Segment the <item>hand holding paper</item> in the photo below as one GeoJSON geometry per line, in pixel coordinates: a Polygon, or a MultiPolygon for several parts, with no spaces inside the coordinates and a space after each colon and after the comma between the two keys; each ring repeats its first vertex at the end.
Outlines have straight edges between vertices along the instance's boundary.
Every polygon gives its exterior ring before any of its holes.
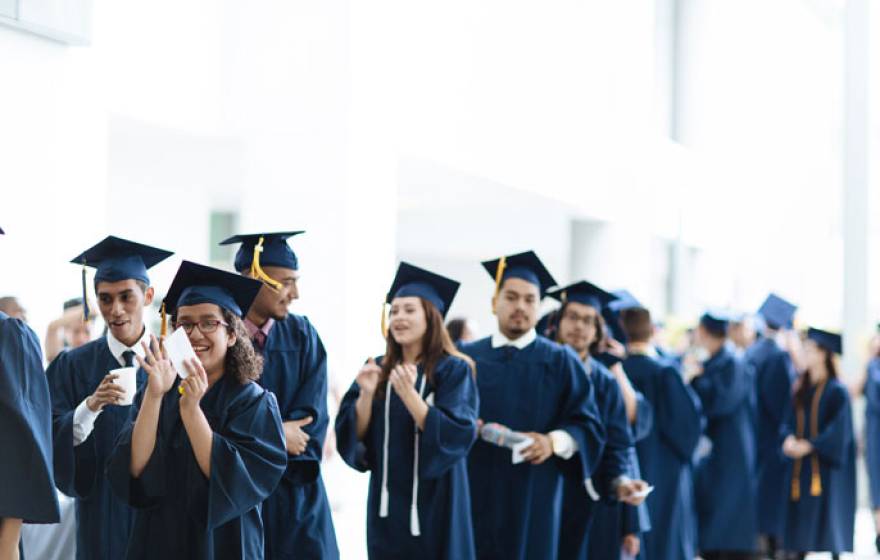
{"type": "Polygon", "coordinates": [[[186,333],[183,329],[178,328],[163,342],[164,348],[175,370],[180,377],[185,380],[188,375],[188,371],[185,365],[185,361],[189,359],[198,359],[186,333]]]}

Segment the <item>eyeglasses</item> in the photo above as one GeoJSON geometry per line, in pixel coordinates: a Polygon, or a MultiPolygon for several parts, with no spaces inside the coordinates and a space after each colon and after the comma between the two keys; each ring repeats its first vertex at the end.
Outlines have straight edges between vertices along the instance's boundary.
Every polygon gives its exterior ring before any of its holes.
{"type": "Polygon", "coordinates": [[[197,322],[185,321],[180,321],[175,323],[175,328],[182,328],[186,334],[191,334],[197,325],[201,333],[208,334],[215,332],[220,325],[227,327],[229,326],[227,323],[219,320],[211,319],[204,319],[197,322]]]}
{"type": "Polygon", "coordinates": [[[594,326],[597,322],[597,317],[594,315],[581,315],[576,313],[572,311],[566,311],[563,315],[563,319],[573,322],[579,322],[584,324],[587,326],[594,326]]]}

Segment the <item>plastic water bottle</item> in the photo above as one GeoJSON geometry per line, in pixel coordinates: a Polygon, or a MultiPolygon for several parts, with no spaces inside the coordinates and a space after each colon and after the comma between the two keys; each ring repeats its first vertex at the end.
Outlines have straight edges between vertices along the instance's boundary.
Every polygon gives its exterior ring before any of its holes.
{"type": "Polygon", "coordinates": [[[487,442],[502,447],[506,447],[511,449],[518,444],[528,439],[528,436],[510,429],[497,423],[488,423],[483,425],[480,431],[480,438],[487,442]]]}

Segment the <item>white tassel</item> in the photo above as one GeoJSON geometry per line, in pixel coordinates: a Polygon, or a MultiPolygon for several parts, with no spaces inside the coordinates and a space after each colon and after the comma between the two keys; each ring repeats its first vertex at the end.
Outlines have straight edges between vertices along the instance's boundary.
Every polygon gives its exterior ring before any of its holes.
{"type": "Polygon", "coordinates": [[[585,481],[585,487],[588,494],[590,498],[594,501],[600,501],[600,496],[595,489],[593,484],[591,478],[587,478],[585,481]]]}
{"type": "Polygon", "coordinates": [[[383,447],[383,463],[382,486],[380,496],[380,505],[379,516],[382,518],[388,517],[389,511],[388,476],[389,452],[390,409],[391,387],[386,385],[385,413],[384,421],[385,425],[383,447]]]}
{"type": "Polygon", "coordinates": [[[411,535],[414,536],[420,536],[420,529],[418,513],[418,509],[416,505],[411,506],[411,517],[410,521],[411,535]]]}
{"type": "MultiPolygon", "coordinates": [[[[418,513],[418,507],[417,503],[418,499],[419,475],[419,442],[420,438],[419,433],[418,426],[415,424],[414,449],[413,491],[412,489],[410,524],[411,536],[420,536],[420,529],[418,513]]],[[[423,374],[419,391],[419,395],[421,398],[424,392],[426,379],[423,374]]]]}
{"type": "Polygon", "coordinates": [[[383,487],[380,496],[380,506],[379,515],[382,519],[388,517],[388,506],[389,496],[387,488],[383,487]]]}

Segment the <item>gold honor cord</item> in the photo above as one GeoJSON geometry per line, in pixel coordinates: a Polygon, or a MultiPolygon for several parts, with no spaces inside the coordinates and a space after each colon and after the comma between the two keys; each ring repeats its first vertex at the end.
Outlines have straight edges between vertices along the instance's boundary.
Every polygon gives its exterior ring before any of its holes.
{"type": "Polygon", "coordinates": [[[267,275],[260,265],[260,255],[263,251],[264,237],[261,236],[257,244],[254,248],[254,254],[250,271],[251,276],[256,279],[260,280],[267,285],[277,291],[282,288],[282,284],[267,275]]]}
{"type": "MultiPolygon", "coordinates": [[[[819,430],[818,423],[819,405],[827,382],[823,381],[818,387],[811,403],[811,415],[810,430],[812,438],[817,438],[819,430]]],[[[822,495],[822,489],[820,467],[818,453],[814,450],[811,457],[811,477],[810,496],[817,497],[822,495]]],[[[791,491],[791,500],[796,502],[799,501],[801,495],[800,480],[800,475],[802,467],[802,459],[797,459],[794,464],[793,471],[791,491]]],[[[797,411],[797,438],[803,438],[805,426],[804,411],[802,404],[798,404],[797,411]]]]}
{"type": "MultiPolygon", "coordinates": [[[[496,269],[495,280],[495,297],[493,298],[493,302],[496,301],[500,293],[503,276],[507,266],[506,257],[502,256],[496,269]]],[[[493,303],[493,314],[496,310],[495,307],[495,303],[493,303]]]]}

